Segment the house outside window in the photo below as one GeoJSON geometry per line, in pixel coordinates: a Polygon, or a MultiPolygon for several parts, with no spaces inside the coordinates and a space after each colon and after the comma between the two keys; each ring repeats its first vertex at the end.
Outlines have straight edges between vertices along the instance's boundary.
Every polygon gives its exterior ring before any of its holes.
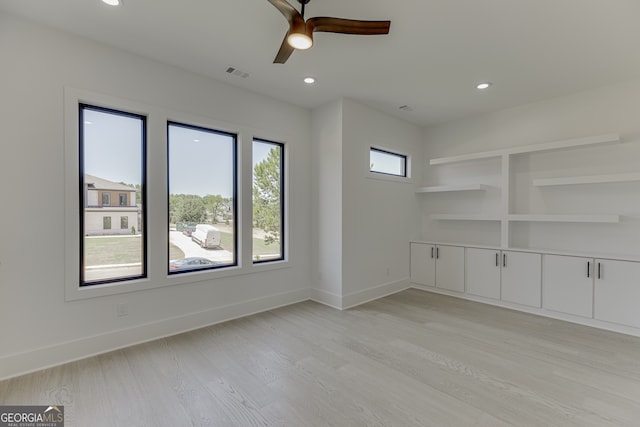
{"type": "Polygon", "coordinates": [[[145,198],[146,116],[79,103],[79,155],[80,203],[81,209],[79,225],[80,239],[80,287],[137,279],[146,277],[146,235],[140,231],[139,225],[145,220],[144,203],[145,198]],[[124,239],[119,236],[134,234],[131,238],[124,239]]]}

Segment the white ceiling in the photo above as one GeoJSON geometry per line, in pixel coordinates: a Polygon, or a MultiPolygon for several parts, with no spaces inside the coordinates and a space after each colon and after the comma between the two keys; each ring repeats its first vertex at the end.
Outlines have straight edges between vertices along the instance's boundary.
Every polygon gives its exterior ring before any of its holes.
{"type": "Polygon", "coordinates": [[[1,0],[0,9],[148,57],[304,107],[312,108],[343,96],[424,126],[553,97],[640,77],[640,0],[313,0],[307,5],[306,16],[330,16],[356,19],[391,20],[390,34],[386,36],[361,36],[315,33],[315,46],[307,51],[298,51],[283,65],[272,63],[287,28],[287,20],[266,0],[124,0],[124,6],[117,8],[106,6],[99,0],[1,0]],[[230,65],[251,74],[245,79],[229,75],[224,70],[230,65]],[[486,80],[495,83],[489,91],[480,92],[475,89],[475,83],[486,80]],[[311,74],[319,80],[314,86],[305,85],[301,79],[311,74]],[[414,110],[409,112],[398,110],[401,105],[410,105],[414,110]]]}

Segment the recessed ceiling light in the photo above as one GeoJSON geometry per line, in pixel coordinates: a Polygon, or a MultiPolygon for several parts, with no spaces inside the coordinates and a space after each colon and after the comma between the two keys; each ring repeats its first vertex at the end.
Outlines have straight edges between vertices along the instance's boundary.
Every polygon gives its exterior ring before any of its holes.
{"type": "Polygon", "coordinates": [[[103,2],[104,3],[111,6],[119,6],[123,3],[122,2],[121,0],[102,0],[103,2]]]}
{"type": "Polygon", "coordinates": [[[307,84],[312,84],[316,82],[316,78],[311,76],[306,76],[303,81],[307,84]]]}
{"type": "Polygon", "coordinates": [[[488,89],[492,84],[491,82],[483,82],[476,85],[477,89],[482,90],[488,89]]]}

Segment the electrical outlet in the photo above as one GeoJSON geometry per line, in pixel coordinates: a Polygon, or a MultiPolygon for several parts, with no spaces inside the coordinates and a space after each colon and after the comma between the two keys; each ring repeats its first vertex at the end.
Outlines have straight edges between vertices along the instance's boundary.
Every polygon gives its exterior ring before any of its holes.
{"type": "Polygon", "coordinates": [[[117,316],[120,317],[127,316],[129,313],[128,304],[126,303],[118,303],[117,306],[117,316]]]}

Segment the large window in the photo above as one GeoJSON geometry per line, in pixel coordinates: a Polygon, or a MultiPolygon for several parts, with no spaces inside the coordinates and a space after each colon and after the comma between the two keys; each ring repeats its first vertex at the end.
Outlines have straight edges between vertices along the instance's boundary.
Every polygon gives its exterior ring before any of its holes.
{"type": "Polygon", "coordinates": [[[370,148],[370,172],[402,177],[407,177],[407,156],[405,155],[392,152],[372,147],[370,148]]]}
{"type": "Polygon", "coordinates": [[[86,286],[146,277],[146,236],[133,230],[139,230],[138,217],[142,222],[145,215],[143,209],[144,203],[125,206],[112,206],[111,199],[112,195],[128,192],[139,192],[138,200],[145,201],[145,177],[146,117],[121,111],[80,104],[79,109],[79,157],[80,205],[82,210],[80,217],[80,286],[86,286]],[[136,224],[130,224],[128,219],[126,229],[112,227],[112,217],[120,217],[135,219],[136,224]]]}
{"type": "Polygon", "coordinates": [[[236,135],[201,127],[169,122],[167,130],[168,140],[169,212],[169,257],[168,270],[170,274],[237,265],[237,232],[236,209],[237,177],[236,169],[237,141],[236,135]]]}
{"type": "Polygon", "coordinates": [[[254,263],[271,261],[284,259],[284,159],[284,144],[255,139],[253,143],[253,192],[252,196],[253,206],[252,255],[254,263]]]}

